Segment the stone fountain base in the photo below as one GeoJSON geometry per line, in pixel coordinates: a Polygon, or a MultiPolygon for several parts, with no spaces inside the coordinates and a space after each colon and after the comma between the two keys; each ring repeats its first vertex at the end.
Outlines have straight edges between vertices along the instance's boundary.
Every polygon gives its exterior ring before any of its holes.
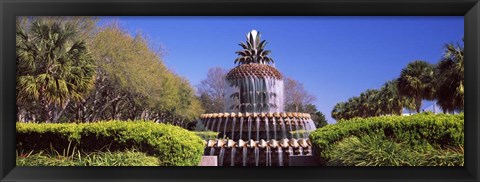
{"type": "Polygon", "coordinates": [[[267,142],[263,140],[256,142],[252,140],[245,142],[242,140],[237,141],[220,139],[218,140],[210,140],[206,142],[207,147],[205,148],[204,155],[209,156],[218,156],[218,166],[289,166],[292,157],[301,156],[312,156],[313,153],[311,145],[308,139],[295,139],[271,140],[267,142]]]}
{"type": "Polygon", "coordinates": [[[221,113],[203,114],[198,126],[205,130],[219,132],[216,140],[210,140],[206,142],[205,155],[212,156],[218,156],[218,166],[288,166],[290,157],[295,156],[312,156],[312,149],[308,137],[309,133],[315,130],[316,128],[309,114],[301,113],[279,112],[281,113],[221,113]]]}

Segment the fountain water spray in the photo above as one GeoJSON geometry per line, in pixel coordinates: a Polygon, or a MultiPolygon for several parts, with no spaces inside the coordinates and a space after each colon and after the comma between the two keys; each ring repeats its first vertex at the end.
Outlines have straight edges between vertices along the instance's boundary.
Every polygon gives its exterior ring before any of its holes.
{"type": "Polygon", "coordinates": [[[223,138],[226,138],[227,125],[228,123],[229,117],[227,117],[224,123],[223,138]]]}
{"type": "Polygon", "coordinates": [[[213,156],[215,152],[215,147],[211,147],[210,152],[210,156],[213,156]]]}
{"type": "Polygon", "coordinates": [[[224,146],[223,148],[222,146],[219,154],[219,165],[222,166],[223,165],[223,161],[225,150],[224,146]]]}
{"type": "Polygon", "coordinates": [[[235,166],[235,161],[236,147],[233,147],[231,151],[231,159],[230,160],[231,166],[235,166]]]}
{"type": "Polygon", "coordinates": [[[243,147],[243,153],[242,151],[243,155],[243,161],[242,159],[243,163],[242,162],[243,166],[246,166],[247,164],[247,157],[248,151],[247,147],[243,147]]]}
{"type": "Polygon", "coordinates": [[[213,141],[208,141],[207,146],[211,148],[209,153],[205,152],[210,155],[218,154],[219,165],[234,166],[236,157],[242,157],[242,166],[258,166],[261,158],[265,158],[265,166],[272,166],[276,162],[282,167],[291,155],[308,155],[312,153],[310,144],[304,139],[308,137],[309,132],[316,128],[309,114],[284,112],[284,87],[283,76],[275,67],[273,59],[269,56],[270,52],[265,49],[266,41],[262,41],[259,32],[252,30],[247,36],[247,43],[239,43],[243,50],[237,51],[238,57],[235,61],[236,66],[228,72],[225,78],[226,84],[223,94],[225,98],[224,113],[217,113],[203,114],[198,125],[203,125],[205,129],[219,132],[224,135],[217,135],[217,142],[215,146],[213,141]],[[236,147],[242,148],[242,155],[236,155],[236,147]],[[226,148],[230,150],[230,157],[224,157],[226,148]],[[271,161],[277,156],[278,161],[271,161]],[[253,137],[251,132],[256,132],[253,137]],[[236,146],[234,139],[238,141],[236,146]],[[276,135],[281,132],[280,136],[276,135]]]}

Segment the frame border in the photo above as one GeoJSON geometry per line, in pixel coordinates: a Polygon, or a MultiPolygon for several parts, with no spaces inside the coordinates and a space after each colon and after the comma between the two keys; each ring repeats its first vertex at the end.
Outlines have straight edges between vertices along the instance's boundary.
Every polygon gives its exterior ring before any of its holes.
{"type": "Polygon", "coordinates": [[[308,181],[337,181],[341,180],[360,181],[479,181],[480,135],[478,105],[480,101],[479,90],[480,28],[480,3],[476,0],[411,0],[407,1],[395,0],[346,0],[336,1],[332,0],[270,1],[262,0],[258,1],[222,0],[217,1],[205,0],[196,1],[192,0],[143,0],[135,2],[127,0],[113,0],[89,1],[68,0],[64,1],[52,0],[1,0],[0,5],[1,30],[0,35],[1,58],[0,67],[0,181],[189,181],[308,181]],[[276,15],[289,16],[319,16],[323,15],[336,16],[370,16],[377,15],[400,16],[446,16],[464,16],[465,26],[466,77],[465,124],[465,167],[444,167],[440,168],[428,167],[293,167],[286,168],[270,167],[247,168],[237,167],[225,168],[203,167],[167,167],[163,168],[145,167],[15,167],[15,89],[16,85],[15,38],[15,16],[41,16],[57,16],[132,16],[170,15],[181,16],[191,15],[200,16],[272,16],[276,15]]]}

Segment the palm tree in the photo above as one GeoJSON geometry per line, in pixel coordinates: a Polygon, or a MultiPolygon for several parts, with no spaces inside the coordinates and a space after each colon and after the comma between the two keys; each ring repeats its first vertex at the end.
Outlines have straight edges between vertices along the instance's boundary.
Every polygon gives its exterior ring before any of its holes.
{"type": "Polygon", "coordinates": [[[435,95],[434,68],[432,65],[424,61],[418,60],[408,64],[406,68],[402,69],[397,85],[400,96],[406,96],[414,99],[415,103],[415,109],[419,114],[423,99],[429,100],[433,100],[435,95]]]}
{"type": "Polygon", "coordinates": [[[345,118],[343,119],[350,119],[355,117],[359,117],[360,115],[360,111],[359,109],[361,105],[362,101],[360,97],[353,97],[349,99],[346,106],[345,118]]]}
{"type": "Polygon", "coordinates": [[[380,99],[379,97],[380,103],[380,109],[382,114],[388,114],[401,115],[404,108],[408,108],[411,109],[415,108],[414,104],[413,99],[404,96],[400,96],[398,92],[397,85],[397,80],[392,80],[385,83],[380,90],[380,99]]]}
{"type": "Polygon", "coordinates": [[[84,41],[78,40],[77,35],[77,31],[74,25],[67,23],[47,23],[40,21],[34,21],[28,31],[19,26],[17,30],[16,39],[17,44],[16,48],[17,58],[17,100],[21,103],[26,103],[36,101],[42,108],[41,115],[41,119],[47,122],[56,120],[70,101],[77,101],[82,100],[84,95],[93,87],[94,83],[95,68],[84,41]]]}
{"type": "Polygon", "coordinates": [[[331,114],[332,118],[336,119],[334,120],[339,120],[344,118],[345,117],[344,114],[345,116],[346,103],[344,102],[340,102],[336,104],[333,109],[331,114]]]}
{"type": "Polygon", "coordinates": [[[376,116],[380,115],[379,110],[379,90],[369,89],[360,95],[363,97],[364,101],[363,108],[364,106],[364,112],[363,117],[369,117],[376,116]]]}
{"type": "Polygon", "coordinates": [[[464,48],[459,45],[447,44],[445,47],[445,51],[444,56],[438,64],[436,68],[436,76],[437,80],[436,83],[437,89],[436,96],[437,102],[445,113],[448,112],[452,112],[457,109],[463,110],[464,106],[464,48]]]}
{"type": "Polygon", "coordinates": [[[247,39],[246,43],[242,42],[239,45],[244,49],[240,51],[235,52],[240,56],[234,61],[234,63],[243,64],[257,63],[262,64],[274,63],[273,59],[267,56],[269,55],[271,51],[269,50],[265,50],[264,48],[266,44],[267,44],[265,40],[261,41],[261,37],[260,32],[255,31],[257,30],[252,30],[251,32],[247,34],[247,39]]]}

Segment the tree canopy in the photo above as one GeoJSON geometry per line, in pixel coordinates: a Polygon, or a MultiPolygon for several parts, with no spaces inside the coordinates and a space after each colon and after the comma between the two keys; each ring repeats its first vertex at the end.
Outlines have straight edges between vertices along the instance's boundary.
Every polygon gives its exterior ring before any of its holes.
{"type": "Polygon", "coordinates": [[[400,76],[396,79],[386,82],[379,90],[371,89],[361,93],[360,96],[351,97],[346,101],[337,103],[332,110],[332,117],[337,120],[348,119],[356,117],[368,117],[384,115],[401,115],[404,109],[414,109],[419,113],[423,100],[435,100],[445,113],[464,110],[464,49],[462,45],[450,43],[445,45],[443,56],[439,62],[434,65],[422,60],[416,60],[409,63],[406,67],[401,70],[400,76]]]}
{"type": "Polygon", "coordinates": [[[203,111],[201,104],[195,95],[195,91],[188,81],[174,73],[165,66],[161,57],[162,53],[153,48],[151,42],[139,33],[134,36],[114,23],[108,23],[103,26],[97,26],[95,18],[22,18],[17,25],[17,61],[18,65],[17,104],[22,112],[17,112],[20,121],[88,122],[114,119],[129,120],[153,120],[159,122],[167,122],[184,126],[190,121],[195,120],[203,111]],[[33,101],[35,107],[26,104],[33,101]],[[38,117],[42,112],[45,117],[38,117]]]}

